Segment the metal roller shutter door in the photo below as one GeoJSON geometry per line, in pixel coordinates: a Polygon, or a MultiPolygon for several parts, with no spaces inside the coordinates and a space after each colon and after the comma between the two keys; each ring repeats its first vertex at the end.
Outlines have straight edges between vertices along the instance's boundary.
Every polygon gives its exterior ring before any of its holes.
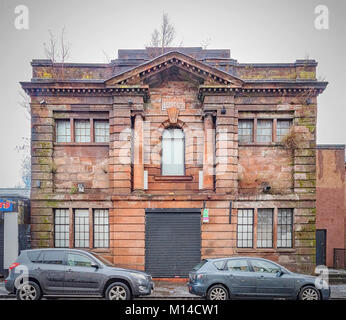
{"type": "Polygon", "coordinates": [[[146,271],[154,277],[188,277],[188,274],[196,264],[200,262],[201,256],[201,211],[193,209],[165,209],[161,210],[158,209],[154,210],[147,210],[146,215],[146,248],[145,257],[146,271]]]}

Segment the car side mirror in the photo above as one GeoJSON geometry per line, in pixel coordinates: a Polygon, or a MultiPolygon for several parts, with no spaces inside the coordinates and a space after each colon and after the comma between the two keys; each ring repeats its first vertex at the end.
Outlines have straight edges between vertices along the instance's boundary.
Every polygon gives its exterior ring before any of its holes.
{"type": "Polygon", "coordinates": [[[92,267],[96,269],[100,268],[99,267],[99,265],[95,263],[92,263],[91,266],[92,267]]]}
{"type": "Polygon", "coordinates": [[[279,277],[280,277],[284,274],[283,269],[282,271],[281,269],[277,271],[276,276],[279,277]]]}

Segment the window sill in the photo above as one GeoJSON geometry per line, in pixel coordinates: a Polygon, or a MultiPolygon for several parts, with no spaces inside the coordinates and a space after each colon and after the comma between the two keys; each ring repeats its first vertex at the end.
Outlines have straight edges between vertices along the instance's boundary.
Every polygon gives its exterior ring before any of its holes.
{"type": "Polygon", "coordinates": [[[55,141],[54,146],[109,146],[109,143],[99,142],[83,142],[79,143],[73,142],[56,142],[55,141]]]}
{"type": "Polygon", "coordinates": [[[295,252],[295,249],[293,248],[237,248],[236,251],[238,253],[268,253],[285,252],[290,253],[295,252]]]}
{"type": "Polygon", "coordinates": [[[244,146],[259,147],[264,147],[262,146],[271,147],[286,147],[281,143],[277,142],[263,143],[253,143],[255,142],[248,143],[244,143],[238,142],[239,147],[240,146],[244,146]]]}
{"type": "Polygon", "coordinates": [[[171,182],[182,182],[191,181],[193,180],[193,176],[175,176],[171,175],[173,176],[154,176],[154,180],[156,181],[171,182]]]}

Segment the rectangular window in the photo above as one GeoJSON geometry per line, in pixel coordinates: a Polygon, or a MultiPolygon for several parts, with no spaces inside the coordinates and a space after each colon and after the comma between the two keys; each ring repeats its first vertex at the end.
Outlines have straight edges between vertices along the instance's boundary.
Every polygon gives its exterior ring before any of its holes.
{"type": "Polygon", "coordinates": [[[74,232],[75,238],[74,236],[75,247],[78,248],[88,248],[89,246],[89,210],[87,209],[77,209],[75,210],[74,223],[74,232]]]}
{"type": "Polygon", "coordinates": [[[258,209],[257,220],[257,248],[272,248],[273,246],[273,209],[258,209]]]}
{"type": "Polygon", "coordinates": [[[259,143],[268,143],[272,142],[272,125],[273,121],[271,120],[257,120],[257,128],[256,141],[259,143]]]}
{"type": "Polygon", "coordinates": [[[240,248],[252,248],[253,246],[253,209],[238,209],[238,214],[237,235],[237,247],[240,248]]]}
{"type": "Polygon", "coordinates": [[[94,125],[94,132],[95,142],[109,142],[109,122],[107,121],[99,120],[95,120],[94,125]]]}
{"type": "Polygon", "coordinates": [[[240,143],[252,143],[253,141],[253,120],[239,120],[238,123],[238,138],[240,143]]]}
{"type": "Polygon", "coordinates": [[[277,129],[276,136],[277,134],[276,141],[279,142],[280,142],[285,135],[287,135],[290,129],[292,123],[291,120],[277,120],[277,129]]]}
{"type": "Polygon", "coordinates": [[[97,248],[108,248],[109,246],[109,217],[108,210],[104,210],[96,209],[94,211],[94,247],[97,248]]]}
{"type": "Polygon", "coordinates": [[[169,128],[164,130],[162,138],[162,175],[185,175],[185,137],[182,129],[169,128]]]}
{"type": "Polygon", "coordinates": [[[56,120],[56,142],[71,142],[70,125],[70,120],[56,120]]]}
{"type": "Polygon", "coordinates": [[[69,246],[69,210],[67,209],[57,209],[55,210],[54,221],[54,227],[55,247],[60,248],[68,248],[69,246]]]}
{"type": "Polygon", "coordinates": [[[75,125],[75,142],[89,142],[91,141],[90,136],[90,120],[75,120],[74,127],[75,125]]]}
{"type": "Polygon", "coordinates": [[[293,209],[278,209],[278,216],[277,237],[277,247],[280,248],[291,248],[292,246],[292,241],[293,219],[293,209]]]}

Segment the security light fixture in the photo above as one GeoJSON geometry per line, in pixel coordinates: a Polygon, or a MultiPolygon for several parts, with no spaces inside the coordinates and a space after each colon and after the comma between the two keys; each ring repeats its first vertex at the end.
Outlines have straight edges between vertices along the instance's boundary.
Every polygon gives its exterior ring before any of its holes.
{"type": "Polygon", "coordinates": [[[271,191],[271,186],[267,184],[266,183],[263,187],[263,192],[265,193],[269,193],[270,189],[271,191]]]}

